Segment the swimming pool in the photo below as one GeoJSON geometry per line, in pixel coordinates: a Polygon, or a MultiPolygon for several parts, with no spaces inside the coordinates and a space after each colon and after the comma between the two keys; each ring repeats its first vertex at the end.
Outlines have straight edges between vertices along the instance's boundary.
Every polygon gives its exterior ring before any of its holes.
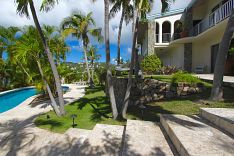
{"type": "Polygon", "coordinates": [[[0,113],[2,113],[6,111],[15,107],[30,97],[35,95],[39,93],[38,92],[35,88],[23,88],[25,89],[14,90],[16,91],[11,91],[4,93],[0,95],[0,113]]]}
{"type": "MultiPolygon", "coordinates": [[[[22,103],[24,101],[30,97],[34,96],[35,95],[39,94],[39,93],[35,88],[31,87],[29,88],[24,88],[11,91],[10,91],[0,94],[0,113],[2,113],[11,109],[22,103]]],[[[69,87],[65,86],[63,86],[63,89],[65,92],[68,91],[69,87]]]]}

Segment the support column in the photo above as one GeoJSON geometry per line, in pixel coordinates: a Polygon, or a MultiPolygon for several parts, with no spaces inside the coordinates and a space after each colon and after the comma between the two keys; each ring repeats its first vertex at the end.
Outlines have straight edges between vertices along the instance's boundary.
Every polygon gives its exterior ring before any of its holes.
{"type": "Polygon", "coordinates": [[[175,24],[174,20],[172,23],[171,21],[171,41],[174,40],[174,22],[175,24]]]}
{"type": "Polygon", "coordinates": [[[188,72],[192,72],[192,43],[185,43],[184,46],[184,70],[188,72]]]}
{"type": "Polygon", "coordinates": [[[156,28],[156,23],[153,21],[149,21],[148,26],[148,55],[154,55],[154,46],[156,42],[156,36],[155,32],[156,28]]]}
{"type": "Polygon", "coordinates": [[[162,23],[159,23],[159,43],[162,43],[162,23]]]}

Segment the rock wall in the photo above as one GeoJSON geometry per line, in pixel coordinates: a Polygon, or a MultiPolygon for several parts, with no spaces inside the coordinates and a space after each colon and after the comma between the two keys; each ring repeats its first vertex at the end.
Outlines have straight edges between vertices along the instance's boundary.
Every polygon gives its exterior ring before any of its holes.
{"type": "MultiPolygon", "coordinates": [[[[148,79],[140,80],[133,79],[133,83],[131,91],[130,100],[130,105],[138,105],[157,101],[165,99],[169,99],[177,97],[183,97],[202,92],[205,88],[202,84],[191,85],[186,83],[172,84],[152,79],[148,79]]],[[[116,101],[118,109],[120,110],[124,101],[125,92],[126,92],[127,83],[128,79],[126,78],[117,78],[113,77],[112,81],[114,86],[116,98],[116,101]]]]}

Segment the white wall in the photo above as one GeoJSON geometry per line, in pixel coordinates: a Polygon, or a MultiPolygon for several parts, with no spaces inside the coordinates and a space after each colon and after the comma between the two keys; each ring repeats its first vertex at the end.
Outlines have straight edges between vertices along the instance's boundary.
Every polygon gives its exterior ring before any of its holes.
{"type": "Polygon", "coordinates": [[[162,52],[158,53],[158,56],[161,60],[164,66],[177,66],[175,67],[183,69],[184,63],[184,46],[183,44],[179,44],[174,47],[169,47],[171,48],[166,49],[162,52]]]}
{"type": "Polygon", "coordinates": [[[144,37],[144,39],[142,45],[142,52],[143,56],[147,55],[148,47],[148,37],[147,32],[146,30],[144,37]]]}

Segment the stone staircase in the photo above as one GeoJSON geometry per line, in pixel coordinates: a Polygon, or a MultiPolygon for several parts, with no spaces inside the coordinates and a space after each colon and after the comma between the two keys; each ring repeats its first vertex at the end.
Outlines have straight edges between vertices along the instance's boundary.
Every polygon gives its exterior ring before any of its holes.
{"type": "Polygon", "coordinates": [[[215,156],[223,155],[222,156],[234,156],[234,138],[232,134],[226,132],[232,129],[233,125],[234,109],[222,109],[222,114],[219,110],[221,109],[201,109],[200,116],[192,116],[190,117],[182,115],[160,115],[160,122],[163,128],[166,132],[178,152],[182,156],[199,156],[203,155],[210,156],[216,155],[215,156]],[[221,123],[224,119],[227,123],[221,123]],[[216,125],[212,124],[215,123],[216,125]]]}
{"type": "MultiPolygon", "coordinates": [[[[84,134],[78,138],[83,141],[75,155],[90,156],[98,155],[117,156],[149,156],[153,155],[162,156],[170,156],[174,155],[189,156],[232,156],[234,155],[234,138],[233,133],[234,109],[209,109],[205,108],[200,111],[201,112],[199,116],[172,115],[166,114],[160,115],[160,123],[157,123],[146,121],[128,120],[126,126],[121,126],[97,124],[92,131],[84,132],[77,132],[77,133],[84,134]]],[[[70,130],[70,134],[75,134],[74,130],[70,130]]]]}

